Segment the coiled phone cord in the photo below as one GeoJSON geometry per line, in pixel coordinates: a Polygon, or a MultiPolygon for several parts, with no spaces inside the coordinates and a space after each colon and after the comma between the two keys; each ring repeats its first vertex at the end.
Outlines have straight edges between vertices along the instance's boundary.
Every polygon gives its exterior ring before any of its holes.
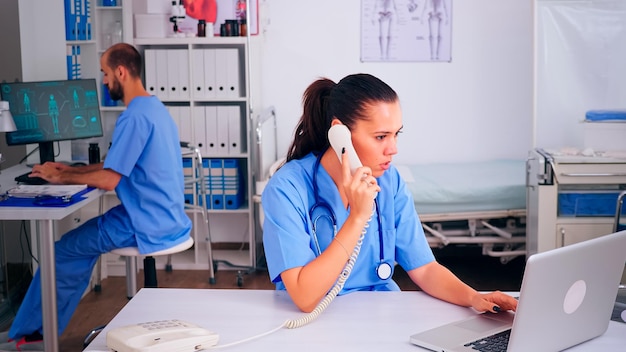
{"type": "Polygon", "coordinates": [[[223,345],[214,346],[210,349],[217,349],[226,348],[256,339],[273,333],[283,328],[293,329],[301,327],[315,320],[329,305],[342,289],[345,283],[350,275],[359,253],[366,233],[374,213],[374,209],[367,223],[366,223],[350,257],[339,276],[335,284],[322,300],[318,304],[313,311],[298,319],[290,319],[286,321],[281,325],[267,332],[242,340],[223,345]]]}
{"type": "Polygon", "coordinates": [[[290,319],[285,322],[283,326],[290,329],[299,328],[313,321],[326,309],[343,288],[345,283],[350,275],[359,253],[366,233],[373,215],[373,211],[372,214],[364,227],[351,255],[339,276],[337,281],[331,289],[322,300],[318,304],[314,310],[302,317],[297,319],[290,319]]]}

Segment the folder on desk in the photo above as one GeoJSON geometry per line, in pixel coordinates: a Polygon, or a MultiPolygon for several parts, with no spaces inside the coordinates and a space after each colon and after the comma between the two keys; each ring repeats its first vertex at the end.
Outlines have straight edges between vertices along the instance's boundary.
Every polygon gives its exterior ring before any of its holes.
{"type": "Polygon", "coordinates": [[[25,198],[33,198],[42,196],[59,197],[71,197],[81,192],[87,188],[87,185],[19,185],[8,190],[6,194],[10,197],[25,198]]]}
{"type": "Polygon", "coordinates": [[[86,185],[21,185],[7,191],[4,197],[0,198],[0,206],[15,207],[66,207],[71,205],[84,199],[83,195],[95,189],[86,185]]]}

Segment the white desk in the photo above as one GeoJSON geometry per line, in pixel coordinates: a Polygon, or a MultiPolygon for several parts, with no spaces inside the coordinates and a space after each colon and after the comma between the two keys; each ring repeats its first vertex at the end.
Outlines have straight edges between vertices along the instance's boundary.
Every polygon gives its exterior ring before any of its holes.
{"type": "MultiPolygon", "coordinates": [[[[42,292],[42,309],[45,351],[58,352],[58,324],[57,313],[55,255],[53,221],[62,219],[99,198],[105,192],[101,190],[95,190],[86,194],[87,198],[68,207],[0,207],[0,220],[37,220],[37,234],[41,249],[41,257],[39,261],[42,292]]],[[[28,171],[30,169],[23,165],[18,165],[0,171],[0,183],[1,191],[4,192],[16,185],[14,178],[28,171]]]]}
{"type": "MultiPolygon", "coordinates": [[[[336,298],[327,309],[314,322],[297,329],[281,329],[267,336],[225,349],[227,351],[342,351],[423,351],[423,349],[409,343],[409,336],[414,333],[474,314],[471,309],[455,306],[435,299],[420,291],[399,292],[358,292],[336,298]]],[[[265,333],[281,325],[288,319],[295,319],[304,316],[293,304],[285,291],[258,290],[182,289],[144,289],[131,300],[92,342],[85,351],[109,351],[106,346],[106,332],[112,328],[148,321],[171,319],[186,320],[218,333],[220,337],[218,346],[265,333]]],[[[602,336],[570,349],[572,351],[617,351],[626,344],[626,324],[611,322],[608,331],[602,336]]]]}

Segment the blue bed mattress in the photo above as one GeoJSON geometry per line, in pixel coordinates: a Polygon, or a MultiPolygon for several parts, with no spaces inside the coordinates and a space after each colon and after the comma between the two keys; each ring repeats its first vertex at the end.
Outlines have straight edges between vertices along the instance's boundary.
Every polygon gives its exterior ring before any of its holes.
{"type": "Polygon", "coordinates": [[[397,166],[414,198],[416,209],[419,214],[460,213],[526,209],[525,166],[525,160],[496,160],[490,161],[463,163],[443,163],[404,165],[397,166]]]}

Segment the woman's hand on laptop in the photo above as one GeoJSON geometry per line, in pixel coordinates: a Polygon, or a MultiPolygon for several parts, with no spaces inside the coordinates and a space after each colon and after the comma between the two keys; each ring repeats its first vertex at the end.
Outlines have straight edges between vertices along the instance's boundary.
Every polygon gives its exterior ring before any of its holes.
{"type": "Polygon", "coordinates": [[[472,303],[472,308],[480,312],[488,311],[494,313],[511,310],[512,311],[516,310],[518,301],[513,297],[507,294],[498,291],[487,293],[479,293],[473,298],[472,303]]]}

